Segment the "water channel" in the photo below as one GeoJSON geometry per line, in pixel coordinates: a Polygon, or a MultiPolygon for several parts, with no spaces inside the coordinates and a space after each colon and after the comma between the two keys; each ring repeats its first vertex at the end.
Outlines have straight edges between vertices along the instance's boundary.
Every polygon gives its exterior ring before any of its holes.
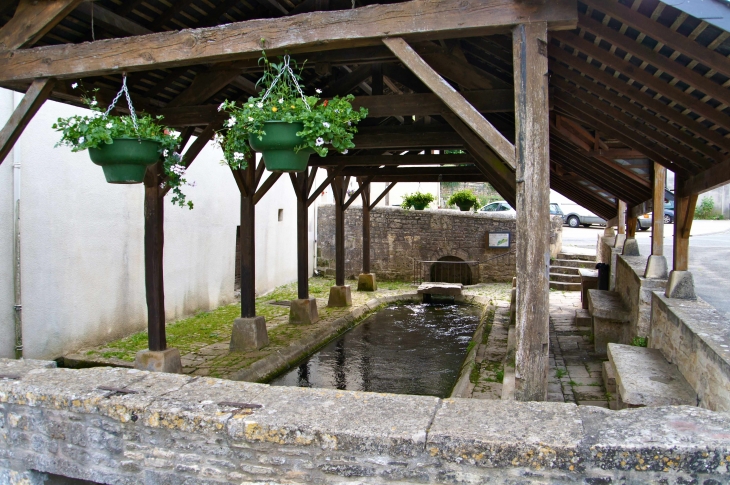
{"type": "Polygon", "coordinates": [[[270,385],[326,388],[448,397],[455,384],[471,338],[478,324],[482,310],[479,306],[455,304],[429,304],[411,303],[391,306],[377,312],[366,319],[358,326],[339,337],[298,365],[271,381],[270,385]]]}

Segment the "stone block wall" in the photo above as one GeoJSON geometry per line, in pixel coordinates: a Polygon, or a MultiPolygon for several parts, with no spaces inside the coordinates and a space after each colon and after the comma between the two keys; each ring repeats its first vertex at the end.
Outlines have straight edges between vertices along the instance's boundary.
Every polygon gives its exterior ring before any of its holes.
{"type": "MultiPolygon", "coordinates": [[[[443,257],[453,256],[465,261],[479,261],[479,281],[510,281],[515,273],[515,256],[506,249],[488,249],[486,238],[488,232],[508,232],[512,233],[511,250],[516,246],[515,234],[516,224],[515,218],[499,214],[461,212],[452,210],[405,210],[395,207],[376,207],[371,213],[371,270],[384,280],[396,279],[410,281],[413,277],[415,261],[436,261],[443,257]]],[[[335,206],[325,205],[318,208],[317,270],[334,275],[335,261],[335,206]]],[[[355,277],[362,272],[362,212],[360,207],[352,206],[345,212],[345,244],[346,278],[355,277]]],[[[562,224],[556,231],[562,231],[562,224]]]]}
{"type": "Polygon", "coordinates": [[[470,190],[478,197],[494,200],[502,199],[498,192],[488,183],[480,182],[442,182],[440,185],[441,198],[446,201],[456,192],[462,190],[470,190]]]}
{"type": "Polygon", "coordinates": [[[615,412],[601,408],[563,403],[490,401],[284,387],[182,375],[151,373],[120,368],[52,369],[42,362],[0,360],[0,373],[14,378],[0,381],[0,484],[43,483],[44,473],[108,484],[268,484],[403,484],[416,483],[459,484],[504,484],[527,483],[566,484],[727,483],[728,475],[727,459],[730,449],[730,415],[692,407],[645,408],[615,412]]]}
{"type": "Polygon", "coordinates": [[[605,263],[610,265],[609,286],[609,290],[614,291],[616,287],[617,259],[620,256],[623,249],[622,245],[619,247],[614,247],[616,237],[600,237],[599,235],[597,253],[597,262],[605,263]]]}
{"type": "Polygon", "coordinates": [[[657,291],[652,293],[652,311],[649,347],[659,349],[668,361],[677,365],[678,369],[697,393],[699,400],[699,406],[716,411],[730,413],[730,321],[724,317],[712,306],[702,301],[671,299],[664,296],[663,292],[657,291]]]}
{"type": "Polygon", "coordinates": [[[550,249],[550,254],[551,258],[557,258],[559,253],[562,251],[562,230],[564,222],[562,218],[558,216],[551,217],[550,249]]]}
{"type": "MultiPolygon", "coordinates": [[[[665,289],[667,279],[648,279],[643,277],[646,264],[648,258],[643,256],[625,256],[619,255],[616,259],[616,285],[615,290],[620,294],[622,302],[630,310],[630,324],[629,335],[630,339],[637,336],[648,337],[650,333],[651,321],[651,314],[652,292],[665,289]]],[[[631,344],[631,341],[618,343],[631,344]]]]}

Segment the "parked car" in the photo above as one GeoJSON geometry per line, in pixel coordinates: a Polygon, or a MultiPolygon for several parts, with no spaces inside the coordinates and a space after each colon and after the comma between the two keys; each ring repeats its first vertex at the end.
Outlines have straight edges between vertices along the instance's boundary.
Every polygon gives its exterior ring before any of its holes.
{"type": "Polygon", "coordinates": [[[550,203],[550,215],[553,216],[560,216],[563,221],[564,224],[565,222],[565,216],[559,204],[557,203],[550,203]]]}
{"type": "Polygon", "coordinates": [[[505,201],[498,201],[487,204],[478,210],[481,212],[500,212],[508,214],[516,215],[516,211],[505,201]]]}
{"type": "Polygon", "coordinates": [[[606,220],[588,211],[583,211],[579,212],[576,210],[564,214],[563,218],[566,224],[572,228],[576,228],[580,226],[588,227],[594,224],[599,225],[606,225],[606,220]]]}
{"type": "MultiPolygon", "coordinates": [[[[671,201],[664,204],[664,224],[670,224],[674,222],[674,203],[675,202],[671,201]]],[[[647,213],[638,217],[638,229],[645,231],[651,227],[653,218],[652,217],[653,213],[647,213]]]]}

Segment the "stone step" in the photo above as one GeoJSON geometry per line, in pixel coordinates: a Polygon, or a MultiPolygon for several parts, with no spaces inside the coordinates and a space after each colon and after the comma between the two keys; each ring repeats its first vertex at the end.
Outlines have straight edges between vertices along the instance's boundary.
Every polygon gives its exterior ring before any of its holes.
{"type": "Polygon", "coordinates": [[[595,264],[596,260],[596,255],[594,254],[590,255],[561,252],[557,255],[558,259],[575,260],[581,261],[592,262],[595,264]]]}
{"type": "Polygon", "coordinates": [[[608,392],[614,396],[616,395],[616,387],[615,370],[613,364],[609,361],[604,361],[602,365],[602,375],[604,386],[607,392],[608,392]]]}
{"type": "Polygon", "coordinates": [[[595,269],[596,263],[595,261],[587,261],[564,259],[556,259],[551,262],[551,265],[558,266],[567,267],[584,268],[588,268],[595,269]]]}
{"type": "Polygon", "coordinates": [[[574,267],[556,266],[551,265],[550,268],[550,273],[555,273],[575,275],[579,275],[579,268],[574,267]]]}
{"type": "Polygon", "coordinates": [[[550,281],[550,289],[561,291],[580,291],[581,287],[581,283],[573,283],[554,281],[550,281]]]}
{"type": "Polygon", "coordinates": [[[576,325],[579,327],[592,327],[592,317],[587,309],[576,309],[576,325]]]}
{"type": "Polygon", "coordinates": [[[551,271],[549,275],[550,282],[551,281],[563,282],[570,283],[580,283],[580,275],[568,274],[564,274],[554,273],[551,271]]]}

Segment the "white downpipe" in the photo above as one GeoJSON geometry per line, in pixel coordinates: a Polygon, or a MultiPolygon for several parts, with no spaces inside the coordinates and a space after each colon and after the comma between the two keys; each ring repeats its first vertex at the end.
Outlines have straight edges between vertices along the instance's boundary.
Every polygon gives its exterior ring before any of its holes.
{"type": "MultiPolygon", "coordinates": [[[[15,356],[18,360],[23,357],[23,337],[22,314],[21,279],[20,211],[21,191],[21,171],[22,151],[19,144],[19,139],[12,151],[13,167],[13,225],[14,229],[13,238],[13,269],[14,293],[15,297],[14,302],[15,328],[15,356]]],[[[17,107],[24,95],[17,93],[13,93],[13,107],[17,107]]]]}

